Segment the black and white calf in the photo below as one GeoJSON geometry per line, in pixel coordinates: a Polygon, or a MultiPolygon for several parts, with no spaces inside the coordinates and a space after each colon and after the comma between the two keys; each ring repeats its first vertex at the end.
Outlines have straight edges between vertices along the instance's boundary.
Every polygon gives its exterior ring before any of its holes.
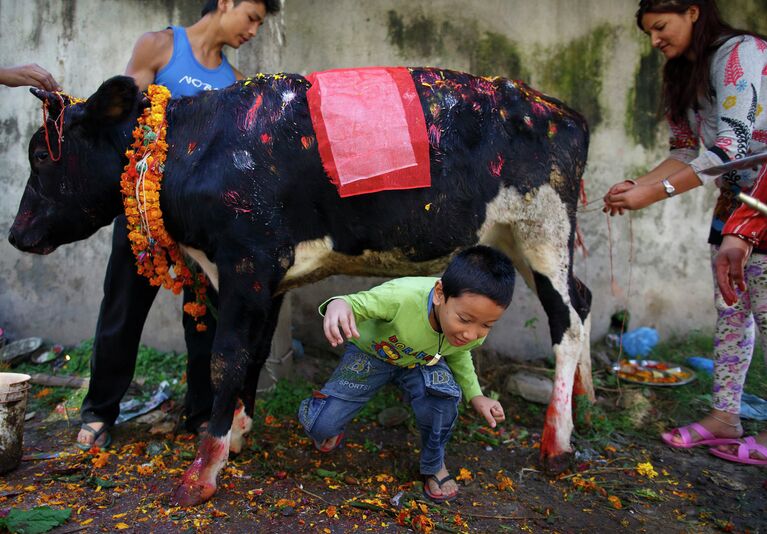
{"type": "MultiPolygon", "coordinates": [[[[558,470],[571,453],[573,390],[592,396],[589,346],[590,292],[573,276],[576,206],[588,149],[588,131],[582,116],[521,83],[499,78],[489,79],[438,69],[410,68],[425,116],[430,145],[431,187],[341,198],[323,170],[307,105],[308,80],[298,75],[259,76],[228,88],[170,102],[167,112],[169,149],[161,200],[167,230],[205,270],[220,292],[219,320],[212,358],[215,400],[208,433],[175,495],[179,504],[198,504],[214,495],[217,475],[231,450],[237,450],[253,409],[253,390],[268,352],[284,292],[333,274],[392,276],[438,274],[455,251],[476,243],[490,244],[507,253],[546,309],[556,360],[555,388],[547,414],[541,449],[544,464],[558,470]],[[245,410],[236,409],[238,396],[244,400],[245,410]]],[[[123,211],[118,183],[137,116],[147,103],[130,78],[116,77],[106,81],[85,103],[65,105],[61,159],[49,158],[43,127],[32,137],[29,148],[31,172],[9,240],[24,252],[49,253],[61,244],[86,238],[123,211]]],[[[58,95],[35,91],[49,105],[50,117],[58,117],[62,104],[58,95]]],[[[55,137],[52,123],[46,129],[55,137]]]]}

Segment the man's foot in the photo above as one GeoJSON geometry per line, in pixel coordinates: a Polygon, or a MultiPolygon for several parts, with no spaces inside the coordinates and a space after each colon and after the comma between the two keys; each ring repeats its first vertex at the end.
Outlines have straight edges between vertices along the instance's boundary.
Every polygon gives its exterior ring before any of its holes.
{"type": "Polygon", "coordinates": [[[426,476],[424,482],[424,493],[431,500],[439,502],[449,501],[455,498],[458,494],[459,489],[456,481],[449,473],[444,464],[441,469],[435,474],[426,476]]]}
{"type": "Polygon", "coordinates": [[[735,462],[756,465],[767,465],[767,430],[755,436],[736,441],[731,444],[720,445],[709,450],[711,453],[721,458],[735,462]]]}
{"type": "Polygon", "coordinates": [[[344,434],[342,433],[335,436],[328,438],[322,442],[314,441],[315,448],[320,452],[327,453],[339,447],[343,439],[344,434]]]}
{"type": "Polygon", "coordinates": [[[111,443],[111,436],[108,431],[108,427],[103,422],[96,421],[89,423],[83,423],[77,437],[76,446],[80,449],[86,451],[95,446],[101,448],[108,447],[111,443]]]}
{"type": "Polygon", "coordinates": [[[742,436],[743,432],[739,416],[715,410],[697,423],[674,429],[663,434],[664,441],[670,446],[686,448],[701,445],[717,445],[711,440],[722,439],[735,439],[742,436]]]}

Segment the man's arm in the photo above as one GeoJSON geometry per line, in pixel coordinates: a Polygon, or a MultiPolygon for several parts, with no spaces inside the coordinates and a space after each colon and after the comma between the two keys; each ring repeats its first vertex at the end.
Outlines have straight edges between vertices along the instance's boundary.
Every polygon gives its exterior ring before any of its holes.
{"type": "Polygon", "coordinates": [[[146,33],[139,38],[134,47],[133,52],[125,71],[125,75],[133,78],[141,91],[145,91],[155,79],[158,71],[168,62],[172,53],[173,37],[171,29],[162,31],[146,33]]]}

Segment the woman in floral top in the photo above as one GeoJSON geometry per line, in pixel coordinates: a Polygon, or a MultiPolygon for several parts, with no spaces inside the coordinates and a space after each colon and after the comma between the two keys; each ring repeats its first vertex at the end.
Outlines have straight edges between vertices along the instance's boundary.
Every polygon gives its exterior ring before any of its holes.
{"type": "MultiPolygon", "coordinates": [[[[713,181],[720,189],[709,237],[713,257],[722,241],[722,230],[729,217],[738,206],[737,193],[750,190],[759,176],[767,172],[765,165],[718,175],[705,174],[705,169],[767,150],[767,39],[756,34],[732,28],[722,20],[714,0],[641,0],[636,22],[666,58],[663,80],[663,102],[671,133],[669,157],[646,175],[615,184],[604,197],[605,211],[613,215],[640,208],[713,181]]],[[[763,339],[767,338],[767,243],[756,236],[745,236],[753,243],[754,251],[746,267],[747,290],[737,303],[729,306],[715,287],[715,298],[718,315],[715,338],[715,373],[712,411],[699,422],[664,433],[661,438],[670,446],[687,448],[702,445],[717,445],[742,435],[739,412],[742,389],[753,352],[756,322],[763,339]]]]}

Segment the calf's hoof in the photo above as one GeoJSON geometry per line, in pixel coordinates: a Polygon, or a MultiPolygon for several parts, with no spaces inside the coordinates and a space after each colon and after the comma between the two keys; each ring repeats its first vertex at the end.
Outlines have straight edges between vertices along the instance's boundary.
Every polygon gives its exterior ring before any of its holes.
{"type": "Polygon", "coordinates": [[[188,507],[195,506],[203,503],[210,499],[215,493],[216,489],[216,485],[206,484],[198,481],[196,482],[189,482],[181,483],[175,491],[172,498],[172,502],[177,506],[188,507]]]}
{"type": "Polygon", "coordinates": [[[565,471],[572,466],[574,458],[574,452],[564,452],[554,455],[546,456],[542,456],[541,461],[545,472],[551,476],[558,475],[565,471]]]}

